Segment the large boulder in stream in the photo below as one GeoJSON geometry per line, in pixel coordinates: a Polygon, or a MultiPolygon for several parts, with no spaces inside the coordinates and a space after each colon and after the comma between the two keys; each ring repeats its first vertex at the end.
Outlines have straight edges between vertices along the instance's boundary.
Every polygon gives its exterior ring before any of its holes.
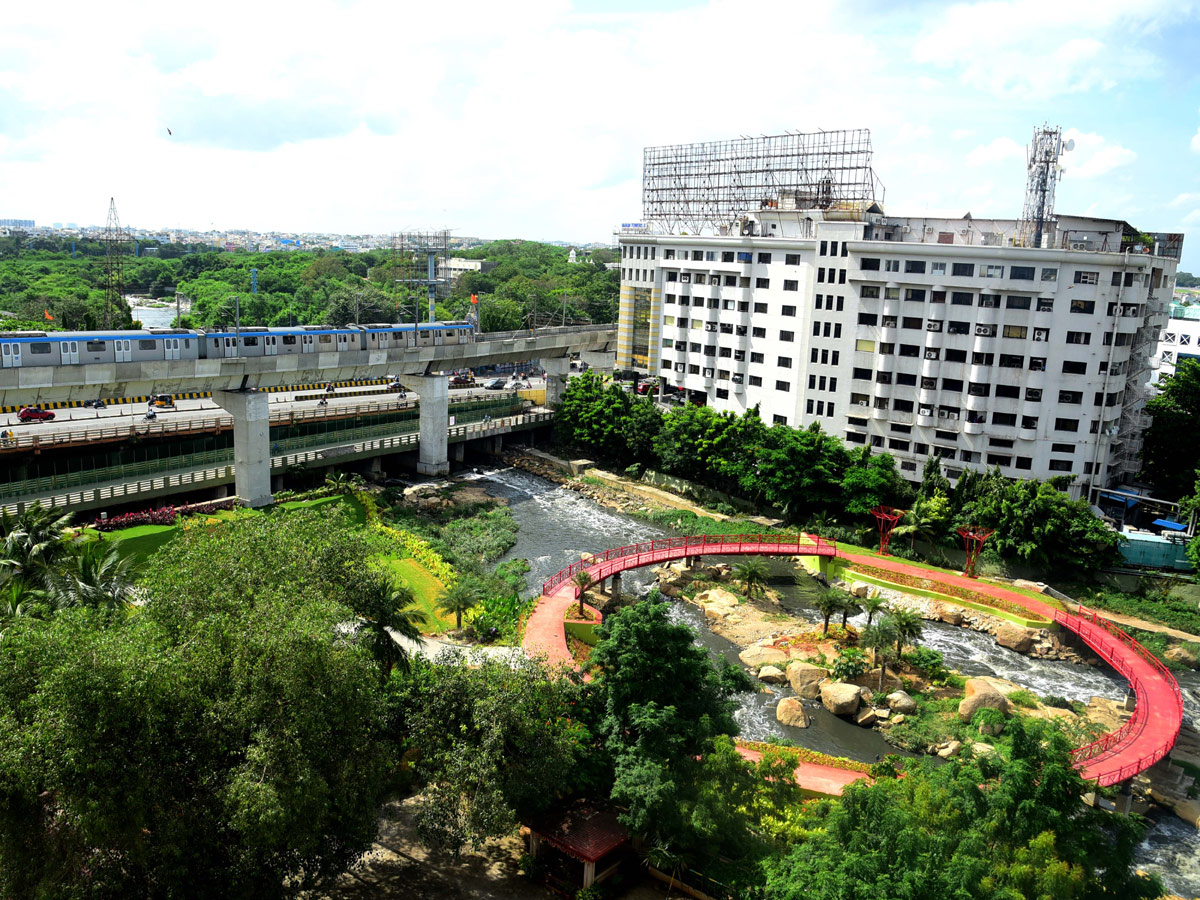
{"type": "Polygon", "coordinates": [[[898,690],[887,695],[885,699],[888,706],[891,711],[903,714],[909,714],[917,712],[917,703],[906,691],[898,690]]]}
{"type": "Polygon", "coordinates": [[[843,716],[850,716],[856,713],[860,704],[861,696],[861,688],[857,685],[842,683],[826,683],[821,685],[820,692],[821,701],[827,710],[836,715],[843,716]]]}
{"type": "Polygon", "coordinates": [[[1011,706],[1006,697],[990,684],[980,679],[973,678],[966,681],[964,697],[958,708],[958,714],[961,721],[970,722],[979,710],[985,708],[995,709],[1006,715],[1011,715],[1011,706]]]}
{"type": "Polygon", "coordinates": [[[804,695],[806,687],[820,682],[827,674],[826,670],[812,664],[801,661],[793,661],[786,666],[786,676],[789,684],[798,695],[804,695]]]}
{"type": "Polygon", "coordinates": [[[786,652],[773,647],[768,647],[760,645],[753,645],[740,652],[739,658],[745,666],[757,670],[764,666],[786,664],[789,656],[786,652]]]}
{"type": "Polygon", "coordinates": [[[800,701],[792,696],[779,701],[776,708],[776,718],[782,724],[793,727],[804,728],[809,727],[809,718],[800,701]]]}
{"type": "Polygon", "coordinates": [[[1020,653],[1027,653],[1034,647],[1036,636],[1036,631],[1010,623],[1003,623],[997,629],[995,635],[997,642],[1002,646],[1020,653]]]}

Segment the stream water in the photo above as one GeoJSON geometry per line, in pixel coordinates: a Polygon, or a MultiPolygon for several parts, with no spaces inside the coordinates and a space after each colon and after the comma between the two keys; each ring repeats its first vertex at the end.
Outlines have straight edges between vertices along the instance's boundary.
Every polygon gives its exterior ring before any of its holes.
{"type": "MultiPolygon", "coordinates": [[[[519,527],[516,544],[506,559],[524,557],[532,566],[526,580],[530,590],[538,589],[542,581],[589,552],[661,537],[668,533],[647,523],[609,510],[578,494],[516,469],[501,469],[480,475],[493,495],[505,498],[519,527]]],[[[1053,694],[1085,702],[1092,696],[1123,697],[1126,683],[1107,668],[1033,659],[1001,647],[988,635],[939,623],[926,622],[921,643],[942,652],[947,665],[969,675],[989,675],[1011,680],[1039,694],[1053,694]]],[[[775,707],[781,698],[794,695],[788,686],[764,686],[758,692],[742,695],[736,717],[743,737],[765,740],[786,738],[807,748],[868,762],[895,750],[874,730],[860,728],[827,712],[817,701],[804,703],[813,723],[803,730],[784,726],[775,719],[775,707]]],[[[1163,814],[1138,851],[1138,865],[1161,875],[1170,890],[1185,896],[1200,896],[1200,832],[1173,816],[1163,814]]],[[[672,604],[671,617],[696,629],[698,643],[737,664],[737,646],[708,630],[703,614],[695,607],[681,602],[672,604]]],[[[815,583],[779,586],[783,609],[810,622],[821,622],[810,602],[815,583]]],[[[1200,678],[1193,673],[1181,680],[1189,717],[1200,715],[1200,678]]],[[[643,591],[654,581],[649,569],[629,571],[622,575],[622,590],[643,591]]],[[[771,570],[780,575],[791,572],[787,563],[774,559],[771,570]]]]}

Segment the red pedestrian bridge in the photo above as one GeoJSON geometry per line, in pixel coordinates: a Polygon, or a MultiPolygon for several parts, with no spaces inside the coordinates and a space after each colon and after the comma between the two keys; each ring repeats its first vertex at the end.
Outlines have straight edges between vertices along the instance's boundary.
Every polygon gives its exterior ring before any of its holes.
{"type": "Polygon", "coordinates": [[[839,557],[847,561],[968,590],[1016,604],[1075,633],[1126,680],[1137,699],[1133,716],[1116,731],[1073,751],[1073,760],[1084,778],[1106,787],[1126,780],[1163,759],[1175,744],[1182,722],[1182,698],[1177,682],[1163,664],[1126,632],[1093,611],[1081,606],[1071,612],[1015,591],[953,573],[910,565],[893,559],[839,551],[834,542],[804,534],[785,535],[694,536],[660,539],[616,548],[582,558],[545,581],[537,606],[527,622],[523,644],[529,654],[545,657],[551,665],[576,666],[567,648],[563,620],[567,609],[575,600],[574,576],[583,570],[597,583],[631,569],[707,555],[763,555],[839,557]]]}

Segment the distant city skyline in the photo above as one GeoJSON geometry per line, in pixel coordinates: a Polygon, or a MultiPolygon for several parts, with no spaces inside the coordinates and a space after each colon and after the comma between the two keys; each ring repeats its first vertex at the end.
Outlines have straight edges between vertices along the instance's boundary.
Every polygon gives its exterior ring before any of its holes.
{"type": "Polygon", "coordinates": [[[955,4],[832,2],[816,8],[783,0],[596,4],[563,0],[527,0],[517,8],[468,0],[456,5],[452,26],[441,9],[349,0],[315,18],[281,13],[278,4],[237,3],[197,18],[191,8],[132,1],[118,17],[102,6],[15,7],[0,34],[0,215],[101,225],[112,195],[124,222],[155,228],[357,234],[448,228],[461,234],[608,243],[613,225],[639,218],[643,146],[849,126],[870,128],[890,214],[1014,216],[1020,213],[1025,181],[1024,147],[1035,125],[1061,124],[1077,146],[1065,159],[1057,206],[1064,213],[1124,218],[1143,230],[1186,233],[1183,269],[1200,269],[1200,81],[1192,54],[1200,36],[1200,6],[1164,0],[1039,3],[1023,0],[955,4]]]}

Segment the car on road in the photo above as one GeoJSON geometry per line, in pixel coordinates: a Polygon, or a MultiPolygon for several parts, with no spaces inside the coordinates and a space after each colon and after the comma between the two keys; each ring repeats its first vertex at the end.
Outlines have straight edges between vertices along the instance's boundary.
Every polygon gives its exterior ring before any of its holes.
{"type": "Polygon", "coordinates": [[[55,419],[55,412],[32,406],[28,406],[20,409],[18,413],[18,419],[23,422],[36,421],[50,421],[55,419]]]}
{"type": "Polygon", "coordinates": [[[507,383],[504,378],[494,378],[485,383],[483,387],[486,390],[504,390],[507,383]]]}
{"type": "Polygon", "coordinates": [[[457,373],[449,377],[449,384],[452,386],[469,386],[474,384],[474,375],[457,373]]]}
{"type": "MultiPolygon", "coordinates": [[[[636,390],[639,395],[646,395],[658,392],[658,383],[654,381],[648,381],[638,384],[636,390]]],[[[665,397],[679,392],[679,388],[668,384],[663,386],[663,393],[665,397]]]]}

